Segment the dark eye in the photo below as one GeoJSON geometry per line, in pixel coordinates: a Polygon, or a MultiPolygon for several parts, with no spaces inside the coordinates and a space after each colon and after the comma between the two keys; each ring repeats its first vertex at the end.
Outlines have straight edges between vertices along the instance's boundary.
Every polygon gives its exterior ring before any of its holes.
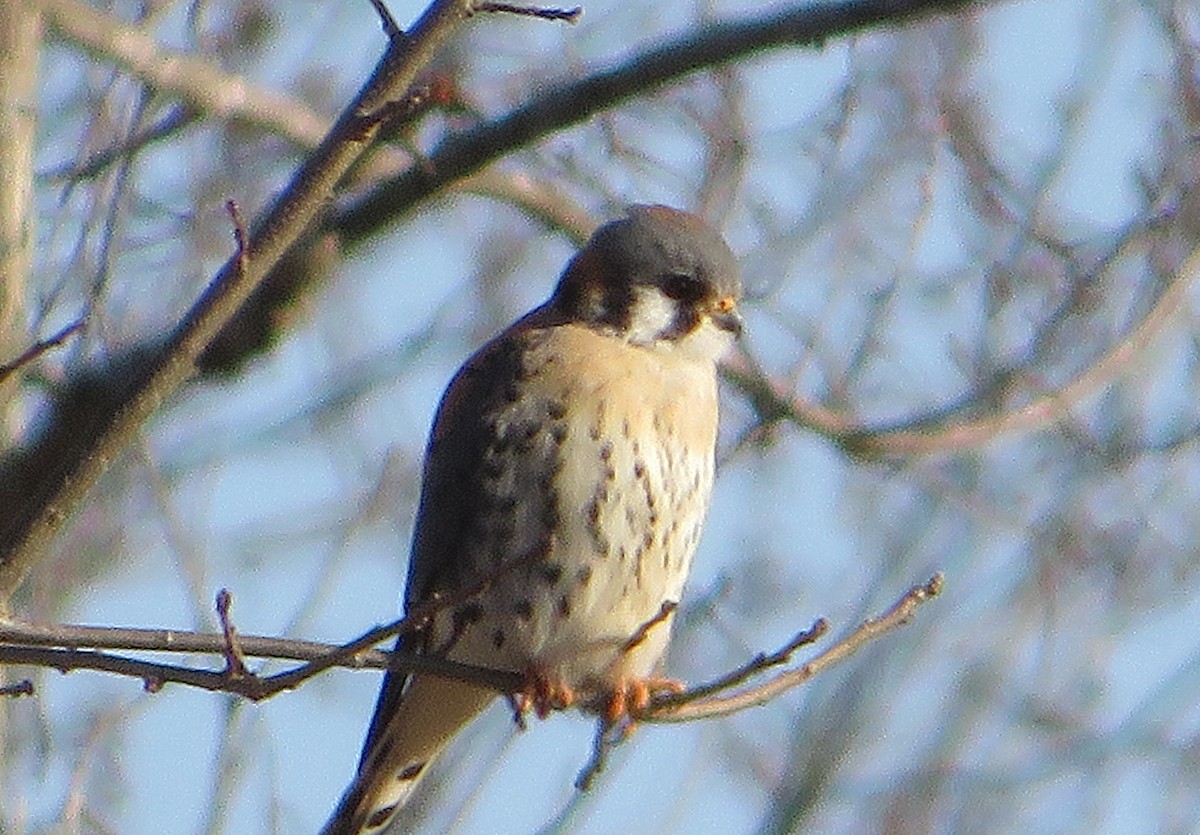
{"type": "Polygon", "coordinates": [[[660,288],[665,295],[671,299],[688,303],[694,303],[699,301],[703,298],[705,291],[704,282],[700,279],[693,275],[684,273],[670,273],[663,276],[660,282],[660,288]]]}

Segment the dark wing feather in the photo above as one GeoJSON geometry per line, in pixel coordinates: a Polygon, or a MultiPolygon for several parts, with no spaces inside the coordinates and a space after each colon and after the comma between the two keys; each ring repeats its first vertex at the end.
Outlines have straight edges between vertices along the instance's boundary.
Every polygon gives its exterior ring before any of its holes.
{"type": "MultiPolygon", "coordinates": [[[[439,406],[425,456],[422,487],[413,539],[405,598],[406,611],[410,611],[437,590],[456,587],[462,578],[464,545],[470,532],[477,526],[474,515],[487,506],[480,488],[479,470],[486,449],[493,440],[493,430],[487,417],[519,375],[523,333],[542,324],[547,315],[545,309],[534,311],[467,360],[450,383],[439,406]]],[[[409,676],[404,671],[387,671],[363,749],[364,761],[401,697],[409,676]]],[[[421,634],[413,633],[397,638],[396,650],[421,650],[421,634]]]]}

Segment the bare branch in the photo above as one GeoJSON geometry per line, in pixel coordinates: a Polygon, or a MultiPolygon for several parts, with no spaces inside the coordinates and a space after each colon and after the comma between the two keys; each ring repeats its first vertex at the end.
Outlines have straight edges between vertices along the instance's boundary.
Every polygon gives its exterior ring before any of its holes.
{"type": "Polygon", "coordinates": [[[390,11],[382,0],[370,0],[372,6],[380,19],[381,25],[384,32],[390,40],[394,41],[405,36],[403,29],[401,28],[390,11]]]}
{"type": "Polygon", "coordinates": [[[24,366],[35,360],[48,350],[60,346],[71,336],[82,329],[86,322],[81,319],[67,326],[52,336],[44,340],[38,341],[11,362],[0,364],[0,382],[24,366]]]}
{"type": "MultiPolygon", "coordinates": [[[[869,643],[908,622],[919,606],[942,593],[944,582],[943,575],[938,573],[924,584],[911,588],[892,608],[877,618],[869,620],[820,654],[797,669],[785,672],[755,687],[726,696],[715,695],[712,686],[702,686],[678,695],[664,695],[656,697],[648,710],[640,719],[649,722],[681,722],[726,715],[763,704],[809,680],[829,668],[845,660],[869,643]]],[[[736,682],[737,675],[726,677],[736,682]]]]}
{"type": "Polygon", "coordinates": [[[798,632],[786,645],[771,653],[761,653],[739,668],[709,683],[691,688],[684,693],[670,695],[662,700],[673,699],[684,700],[691,702],[717,695],[740,685],[757,675],[771,668],[789,663],[794,653],[802,647],[815,643],[828,633],[831,624],[824,618],[819,618],[809,629],[798,632]]]}
{"type": "Polygon", "coordinates": [[[232,596],[228,589],[223,588],[218,593],[216,599],[216,605],[224,642],[223,653],[226,663],[226,674],[231,677],[244,677],[250,675],[245,663],[245,656],[237,632],[230,619],[230,609],[232,602],[232,596]]]}
{"type": "Polygon", "coordinates": [[[56,535],[60,526],[153,411],[194,372],[196,360],[276,264],[330,202],[336,186],[359,158],[379,129],[377,125],[363,125],[361,115],[376,112],[387,103],[403,97],[420,71],[469,12],[469,0],[435,0],[416,25],[411,37],[392,42],[368,83],[344,112],[320,147],[301,165],[289,186],[251,232],[249,246],[255,258],[248,263],[235,254],[218,273],[162,347],[129,381],[131,393],[106,414],[96,415],[88,437],[80,439],[75,453],[55,463],[55,469],[10,517],[4,519],[0,535],[0,599],[6,598],[21,582],[31,566],[56,535]]]}
{"type": "MultiPolygon", "coordinates": [[[[918,604],[941,592],[942,578],[940,573],[922,586],[914,587],[890,610],[879,618],[868,622],[796,671],[785,673],[766,683],[730,696],[719,696],[770,668],[788,663],[795,651],[818,640],[828,632],[829,622],[821,617],[809,629],[799,632],[779,650],[758,655],[742,666],[711,682],[679,693],[664,693],[653,697],[648,708],[636,717],[637,722],[683,722],[730,714],[746,708],[760,705],[813,677],[819,672],[843,660],[862,646],[906,621],[918,604]]],[[[588,791],[598,775],[604,771],[611,752],[628,737],[635,724],[615,722],[598,704],[589,704],[587,708],[599,714],[590,757],[576,778],[575,785],[579,791],[588,791]]]]}
{"type": "Polygon", "coordinates": [[[477,13],[504,13],[555,21],[564,21],[572,24],[577,23],[582,13],[582,7],[568,9],[521,6],[513,4],[500,2],[476,2],[473,7],[473,11],[477,13]]]}
{"type": "MultiPolygon", "coordinates": [[[[475,583],[449,595],[437,596],[414,608],[404,618],[373,629],[346,644],[337,646],[235,635],[228,620],[229,592],[219,593],[217,605],[224,632],[215,636],[159,630],[137,630],[94,627],[20,625],[0,620],[0,664],[7,660],[4,644],[68,648],[46,650],[40,661],[8,661],[12,663],[38,663],[64,670],[79,668],[106,670],[140,678],[155,689],[168,681],[236,693],[258,701],[294,687],[334,666],[363,667],[362,654],[384,640],[423,628],[437,613],[472,599],[501,577],[541,557],[537,552],[500,565],[475,583]],[[96,653],[79,653],[81,646],[178,652],[193,651],[219,653],[227,660],[227,671],[221,674],[147,663],[96,653]],[[237,655],[306,660],[304,664],[263,679],[255,675],[230,657],[237,655]]],[[[446,675],[494,688],[501,693],[515,693],[524,683],[520,675],[394,651],[391,656],[395,668],[446,675]]],[[[647,629],[667,615],[660,614],[647,629]]],[[[14,652],[25,647],[12,646],[14,652]]]]}
{"type": "Polygon", "coordinates": [[[834,37],[883,25],[897,26],[925,15],[953,12],[967,6],[984,5],[976,0],[868,0],[853,2],[800,3],[755,17],[709,25],[693,34],[640,51],[610,69],[553,87],[507,114],[447,138],[430,156],[428,166],[416,166],[380,185],[357,202],[336,213],[329,224],[348,241],[356,241],[380,231],[428,197],[514,151],[532,145],[544,137],[701,70],[724,64],[754,53],[776,48],[818,44],[834,37]]]}
{"type": "Polygon", "coordinates": [[[94,178],[119,161],[129,158],[150,145],[176,135],[199,120],[201,113],[188,105],[176,105],[157,121],[106,148],[89,154],[86,158],[72,161],[44,171],[41,175],[52,181],[80,182],[94,178]]]}
{"type": "MultiPolygon", "coordinates": [[[[236,694],[257,701],[276,695],[331,667],[390,669],[428,673],[489,687],[501,694],[517,693],[525,683],[523,675],[400,651],[389,653],[369,649],[373,644],[428,622],[428,611],[370,631],[343,646],[267,637],[236,635],[228,621],[228,598],[217,606],[222,613],[223,633],[196,633],[160,630],[28,624],[0,621],[0,664],[23,664],[53,668],[65,672],[78,669],[100,670],[141,679],[147,689],[155,693],[166,683],[179,683],[207,690],[236,694]],[[196,669],[106,653],[98,649],[215,654],[226,659],[225,670],[196,669]],[[231,646],[236,658],[255,657],[309,662],[282,673],[261,677],[230,661],[231,646]]],[[[941,574],[912,589],[887,613],[866,623],[806,664],[755,687],[726,697],[720,695],[762,671],[788,662],[795,650],[818,639],[829,627],[823,618],[773,653],[761,655],[715,681],[680,693],[655,696],[646,712],[637,716],[638,721],[681,722],[729,714],[768,701],[849,657],[861,647],[905,623],[920,604],[942,592],[941,574]]],[[[606,703],[603,693],[578,703],[585,710],[603,715],[606,703]]],[[[647,631],[666,617],[660,614],[643,628],[647,631]]],[[[457,598],[439,605],[456,605],[457,598]]]]}
{"type": "Polygon", "coordinates": [[[263,89],[239,76],[223,72],[202,57],[165,48],[143,29],[121,22],[87,4],[73,0],[47,0],[42,6],[50,28],[60,36],[77,44],[99,58],[117,63],[158,90],[176,95],[195,111],[227,119],[236,119],[298,142],[307,147],[316,147],[329,129],[329,119],[291,97],[263,89]]]}
{"type": "Polygon", "coordinates": [[[664,623],[678,607],[678,603],[674,601],[667,601],[662,604],[658,613],[652,618],[641,626],[625,644],[621,650],[622,654],[627,654],[643,643],[654,628],[664,623]]]}
{"type": "Polygon", "coordinates": [[[34,689],[32,682],[27,678],[9,685],[0,686],[0,697],[15,697],[33,695],[34,689]]]}
{"type": "Polygon", "coordinates": [[[602,718],[597,723],[593,739],[592,753],[585,765],[577,776],[574,784],[576,789],[581,792],[586,792],[590,790],[596,778],[605,770],[610,755],[618,743],[613,739],[612,730],[612,723],[602,718]]]}
{"type": "MultiPolygon", "coordinates": [[[[297,678],[294,670],[263,678],[248,671],[232,675],[228,669],[208,670],[166,664],[86,649],[60,647],[76,642],[113,648],[165,652],[209,653],[227,658],[227,642],[224,634],[92,627],[35,626],[26,624],[0,623],[0,664],[22,664],[53,668],[63,672],[86,669],[109,672],[140,679],[148,690],[156,693],[165,683],[179,683],[211,691],[229,693],[260,701],[292,687],[312,675],[297,678]],[[56,632],[66,636],[55,641],[56,632]]],[[[521,683],[518,675],[423,656],[367,650],[346,653],[349,645],[332,645],[254,636],[237,636],[243,656],[290,660],[337,658],[321,666],[319,671],[333,667],[385,669],[390,665],[398,669],[426,672],[480,684],[504,692],[514,691],[521,683]]]]}
{"type": "MultiPolygon", "coordinates": [[[[532,563],[540,558],[539,552],[533,551],[529,555],[501,564],[473,584],[448,595],[435,596],[409,611],[405,617],[390,624],[373,629],[353,641],[322,657],[313,659],[308,663],[291,671],[272,677],[278,689],[288,689],[332,666],[339,665],[347,658],[386,639],[419,630],[424,627],[435,614],[469,600],[485,590],[505,574],[532,563]]],[[[504,693],[516,692],[523,682],[519,676],[511,680],[505,679],[507,685],[495,688],[504,693]]]]}
{"type": "MultiPolygon", "coordinates": [[[[224,654],[225,638],[221,633],[203,633],[177,630],[90,626],[66,624],[36,624],[0,620],[0,645],[22,645],[34,647],[113,649],[175,653],[224,654]]],[[[308,641],[258,636],[238,635],[244,656],[251,657],[304,661],[322,657],[340,646],[308,641]]],[[[382,668],[387,666],[387,653],[368,649],[353,653],[342,660],[341,666],[382,668]]]]}
{"type": "MultiPolygon", "coordinates": [[[[828,631],[829,622],[821,617],[809,629],[801,631],[780,649],[769,654],[759,654],[741,667],[707,684],[692,688],[684,692],[669,693],[657,700],[652,700],[652,704],[661,704],[673,699],[685,699],[692,703],[740,685],[754,676],[772,667],[788,663],[796,650],[820,639],[828,631]]],[[[576,778],[575,785],[579,791],[589,791],[596,777],[605,769],[611,751],[626,738],[636,724],[632,722],[622,726],[602,712],[594,734],[592,756],[576,778]]],[[[644,634],[645,626],[638,634],[644,634]]]]}
{"type": "Polygon", "coordinates": [[[957,420],[950,415],[940,419],[925,419],[887,426],[866,427],[849,416],[784,393],[744,356],[725,366],[725,377],[749,398],[764,425],[785,419],[829,437],[857,456],[906,456],[963,451],[985,445],[1002,436],[1036,431],[1070,413],[1092,396],[1110,386],[1121,375],[1132,371],[1150,343],[1160,334],[1187,298],[1188,291],[1200,270],[1200,249],[1195,249],[1143,319],[1123,339],[1069,383],[1019,408],[973,420],[957,420]]]}

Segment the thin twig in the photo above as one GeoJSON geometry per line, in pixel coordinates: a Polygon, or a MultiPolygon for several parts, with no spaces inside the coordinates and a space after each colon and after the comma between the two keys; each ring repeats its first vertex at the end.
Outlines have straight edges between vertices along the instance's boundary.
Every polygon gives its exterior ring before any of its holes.
{"type": "MultiPolygon", "coordinates": [[[[681,694],[668,694],[652,700],[652,709],[657,710],[664,704],[674,704],[676,699],[685,699],[689,702],[700,700],[737,686],[754,676],[772,667],[788,663],[796,650],[803,646],[811,644],[828,632],[829,622],[821,617],[811,627],[796,634],[786,645],[771,653],[761,653],[742,666],[707,684],[692,688],[681,694]]],[[[601,710],[594,736],[591,756],[576,778],[575,787],[580,791],[589,791],[596,778],[604,771],[611,752],[627,737],[633,726],[615,722],[601,710]]]]}
{"type": "Polygon", "coordinates": [[[664,695],[661,699],[655,700],[655,709],[661,704],[668,704],[675,699],[685,702],[695,701],[727,691],[744,683],[755,676],[771,668],[789,663],[794,652],[802,647],[816,642],[828,632],[830,625],[828,619],[820,618],[809,629],[799,632],[784,646],[772,653],[761,653],[742,666],[708,683],[690,688],[684,693],[664,695]]]}
{"type": "Polygon", "coordinates": [[[576,789],[582,793],[590,790],[596,778],[605,770],[611,752],[617,745],[622,737],[618,736],[614,737],[613,730],[615,723],[602,716],[597,722],[596,729],[593,739],[592,753],[585,765],[577,776],[574,784],[576,789]]]}
{"type": "Polygon", "coordinates": [[[245,662],[245,658],[236,629],[232,624],[230,616],[230,609],[232,601],[232,596],[228,589],[221,588],[216,597],[216,606],[224,640],[224,654],[226,662],[226,674],[232,677],[240,677],[253,676],[247,668],[245,662]]]}
{"type": "Polygon", "coordinates": [[[656,615],[639,627],[622,648],[622,655],[627,654],[643,643],[654,628],[664,623],[677,608],[679,604],[675,601],[665,601],[656,615]]]}
{"type": "Polygon", "coordinates": [[[395,41],[406,36],[403,29],[399,26],[393,15],[382,0],[370,0],[372,6],[376,12],[380,19],[382,28],[386,35],[390,41],[395,41]]]}
{"type": "Polygon", "coordinates": [[[581,7],[569,9],[523,6],[501,2],[478,2],[473,5],[472,9],[473,13],[504,13],[532,17],[545,20],[562,21],[574,24],[578,21],[583,11],[581,7]]]}
{"type": "Polygon", "coordinates": [[[244,273],[249,257],[249,238],[245,224],[240,214],[239,206],[235,199],[229,198],[226,203],[226,209],[233,223],[236,248],[235,256],[238,268],[244,273]]]}
{"type": "Polygon", "coordinates": [[[28,679],[24,679],[9,685],[0,686],[0,697],[16,697],[33,695],[34,691],[34,687],[32,681],[28,679]]]}
{"type": "Polygon", "coordinates": [[[800,667],[783,673],[761,684],[726,696],[714,695],[708,686],[678,694],[666,694],[655,697],[640,720],[648,722],[681,722],[726,715],[764,704],[845,660],[865,646],[906,623],[920,606],[939,595],[944,587],[944,576],[939,572],[923,584],[909,589],[892,608],[878,617],[865,622],[852,632],[800,667]]]}
{"type": "Polygon", "coordinates": [[[49,338],[37,342],[16,358],[10,362],[0,365],[0,383],[23,366],[33,361],[47,351],[64,343],[69,337],[83,328],[86,323],[86,319],[80,319],[64,328],[49,338]]]}
{"type": "Polygon", "coordinates": [[[95,178],[115,163],[129,159],[148,146],[175,135],[184,129],[200,120],[202,113],[187,105],[181,104],[171,108],[169,112],[156,122],[105,148],[90,154],[84,159],[72,161],[47,171],[40,175],[53,182],[77,183],[95,178]]]}
{"type": "MultiPolygon", "coordinates": [[[[653,697],[649,707],[637,720],[667,722],[688,721],[726,714],[764,702],[799,684],[850,655],[860,647],[906,621],[918,604],[941,592],[943,575],[937,574],[924,585],[911,588],[900,601],[882,616],[866,623],[853,633],[800,668],[758,687],[727,697],[717,695],[740,685],[752,677],[772,667],[788,663],[797,649],[813,643],[828,632],[829,622],[821,617],[809,629],[799,632],[780,649],[768,654],[760,654],[742,666],[711,682],[680,693],[667,693],[653,697]],[[756,695],[780,680],[788,681],[787,686],[774,686],[770,696],[756,701],[756,695]]],[[[580,791],[588,791],[605,768],[611,752],[628,736],[628,729],[601,713],[593,740],[592,753],[576,779],[575,786],[580,791]]]]}
{"type": "MultiPolygon", "coordinates": [[[[541,558],[541,553],[534,551],[528,555],[502,564],[474,584],[466,587],[453,594],[436,596],[422,604],[411,608],[405,617],[386,625],[370,630],[355,640],[324,657],[315,659],[306,664],[291,671],[273,676],[272,680],[277,681],[279,689],[288,689],[332,666],[340,666],[343,660],[388,638],[417,631],[423,628],[437,613],[466,602],[484,591],[493,583],[507,573],[534,562],[541,558]]],[[[519,680],[516,685],[502,692],[514,692],[520,685],[519,680]]]]}

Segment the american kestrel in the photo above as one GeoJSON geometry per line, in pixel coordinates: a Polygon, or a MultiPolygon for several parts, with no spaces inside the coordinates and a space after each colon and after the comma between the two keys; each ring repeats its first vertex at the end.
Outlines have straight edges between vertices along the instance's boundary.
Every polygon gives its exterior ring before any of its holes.
{"type": "MultiPolygon", "coordinates": [[[[626,216],[602,226],[567,266],[549,300],[510,326],[470,358],[456,374],[441,401],[428,445],[405,598],[408,612],[431,601],[448,600],[419,632],[401,638],[399,648],[518,673],[530,681],[530,700],[540,711],[569,702],[574,694],[605,701],[615,716],[644,707],[647,694],[666,681],[654,677],[669,640],[669,608],[678,601],[700,536],[711,494],[718,415],[716,364],[740,330],[738,267],[723,238],[695,215],[662,206],[634,206],[626,216]]],[[[456,680],[388,671],[353,782],[324,834],[381,833],[452,736],[498,696],[494,690],[456,680]]]]}

